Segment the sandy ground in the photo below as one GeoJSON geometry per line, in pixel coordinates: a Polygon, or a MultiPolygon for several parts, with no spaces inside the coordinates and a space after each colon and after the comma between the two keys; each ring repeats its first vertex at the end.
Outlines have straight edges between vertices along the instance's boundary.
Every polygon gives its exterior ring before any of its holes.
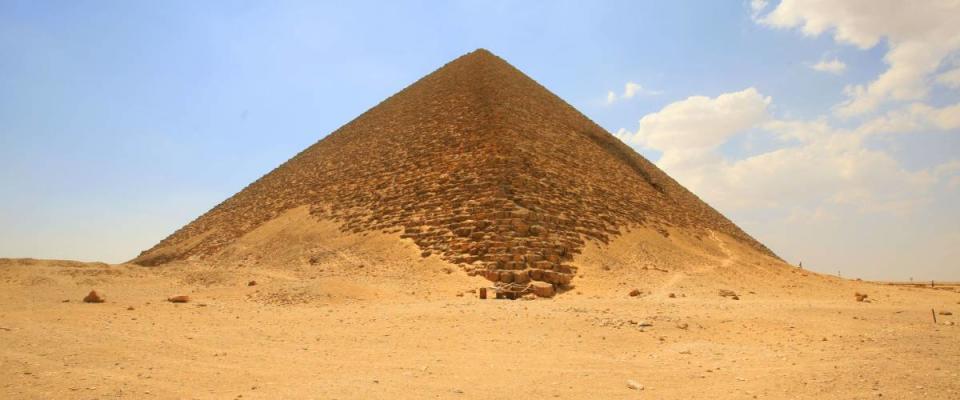
{"type": "MultiPolygon", "coordinates": [[[[410,398],[527,398],[774,399],[960,399],[960,321],[956,315],[939,315],[935,325],[930,310],[960,312],[960,294],[949,287],[935,289],[871,284],[816,275],[741,250],[732,240],[717,235],[668,238],[640,229],[607,246],[592,245],[577,259],[580,269],[575,288],[551,300],[479,300],[472,291],[486,283],[434,257],[421,259],[415,246],[382,233],[330,240],[298,262],[251,238],[231,261],[214,265],[192,262],[156,267],[28,260],[0,260],[0,398],[307,398],[330,399],[410,398]],[[106,303],[88,305],[80,300],[93,288],[105,295],[106,303]],[[190,295],[190,303],[174,304],[164,300],[173,295],[190,295]],[[741,300],[718,296],[718,289],[735,290],[741,300]],[[686,257],[682,268],[666,269],[657,265],[679,265],[671,258],[686,257]],[[854,292],[869,293],[870,303],[854,301],[854,292]],[[691,258],[683,250],[695,247],[699,256],[691,258]],[[638,297],[627,295],[632,288],[644,292],[638,297]],[[644,386],[629,389],[628,380],[644,386]]],[[[275,226],[264,228],[292,240],[327,232],[329,225],[311,233],[275,226]]]]}

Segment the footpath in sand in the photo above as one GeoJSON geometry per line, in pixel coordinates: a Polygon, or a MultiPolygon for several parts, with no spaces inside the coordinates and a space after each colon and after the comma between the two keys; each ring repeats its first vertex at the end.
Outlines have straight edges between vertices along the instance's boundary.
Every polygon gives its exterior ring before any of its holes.
{"type": "MultiPolygon", "coordinates": [[[[719,234],[703,240],[702,259],[689,261],[690,268],[675,271],[656,266],[673,254],[657,246],[658,234],[637,230],[604,247],[589,246],[578,260],[577,286],[554,298],[530,301],[479,300],[473,290],[488,283],[434,257],[421,258],[415,245],[372,234],[360,239],[331,242],[317,257],[294,266],[251,260],[249,264],[213,265],[174,263],[162,267],[92,264],[60,261],[4,260],[0,264],[0,398],[244,398],[394,399],[399,398],[528,398],[775,399],[960,399],[960,328],[956,314],[931,316],[931,308],[943,313],[960,311],[960,293],[949,290],[881,285],[822,276],[793,268],[762,265],[765,259],[743,255],[738,243],[719,234]],[[87,304],[80,300],[93,288],[104,295],[105,303],[87,304]],[[174,295],[190,295],[191,302],[178,304],[165,300],[174,295]],[[739,300],[717,295],[720,288],[735,292],[739,300]],[[855,292],[866,293],[870,302],[855,301],[855,292]]],[[[676,245],[684,238],[670,235],[676,245]]]]}

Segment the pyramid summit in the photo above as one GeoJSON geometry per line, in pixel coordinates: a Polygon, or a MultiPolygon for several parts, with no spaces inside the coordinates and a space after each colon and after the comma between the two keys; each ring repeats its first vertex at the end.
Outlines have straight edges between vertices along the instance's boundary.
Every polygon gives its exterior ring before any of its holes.
{"type": "Polygon", "coordinates": [[[436,255],[469,271],[500,282],[525,282],[531,279],[562,285],[569,284],[575,272],[570,263],[589,241],[606,243],[630,227],[646,227],[667,234],[667,228],[710,234],[718,231],[760,253],[775,257],[769,250],[655,166],[551,92],[491,52],[480,49],[456,59],[390,97],[300,153],[132,260],[144,266],[189,259],[214,260],[231,251],[231,246],[257,228],[298,208],[305,217],[336,222],[344,233],[387,232],[415,242],[424,256],[436,255]]]}

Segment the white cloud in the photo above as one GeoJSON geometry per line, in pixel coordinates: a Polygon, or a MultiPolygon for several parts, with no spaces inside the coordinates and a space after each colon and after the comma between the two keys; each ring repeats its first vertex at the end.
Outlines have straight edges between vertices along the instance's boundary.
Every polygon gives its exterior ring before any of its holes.
{"type": "Polygon", "coordinates": [[[750,5],[753,17],[758,16],[769,4],[767,0],[751,0],[750,5]]]}
{"type": "Polygon", "coordinates": [[[960,66],[937,76],[937,82],[942,85],[955,89],[960,89],[960,66]]]}
{"type": "Polygon", "coordinates": [[[767,108],[771,98],[762,96],[755,88],[748,88],[742,91],[723,94],[715,98],[695,96],[670,104],[658,112],[646,115],[640,121],[639,129],[634,133],[622,130],[617,134],[625,143],[663,150],[675,151],[713,148],[726,141],[729,137],[768,118],[767,108]]]}
{"type": "Polygon", "coordinates": [[[935,72],[946,57],[960,49],[960,24],[956,21],[960,13],[960,0],[930,0],[918,2],[908,2],[897,0],[859,0],[837,1],[807,0],[783,0],[774,10],[759,19],[762,24],[779,28],[800,28],[805,35],[816,36],[829,31],[837,42],[850,44],[867,50],[886,38],[888,49],[884,59],[889,68],[869,84],[849,86],[846,91],[849,99],[837,107],[836,112],[842,116],[860,115],[874,110],[886,101],[913,101],[923,99],[929,91],[929,76],[935,72]]]}
{"type": "MultiPolygon", "coordinates": [[[[616,135],[626,143],[663,152],[656,164],[688,188],[724,211],[767,209],[777,212],[788,212],[784,219],[804,215],[817,215],[824,220],[836,208],[850,208],[867,213],[907,213],[930,201],[929,190],[938,180],[938,175],[926,170],[908,172],[890,154],[864,146],[865,133],[858,129],[846,130],[833,127],[824,119],[809,121],[789,121],[773,119],[767,113],[771,100],[752,87],[742,91],[723,94],[714,98],[696,96],[673,103],[640,119],[638,130],[634,133],[621,129],[616,135]],[[719,148],[747,130],[756,130],[780,142],[774,149],[736,160],[725,157],[719,148]]],[[[925,115],[935,115],[943,110],[924,110],[925,115]]]]}
{"type": "Polygon", "coordinates": [[[837,59],[827,61],[823,60],[815,64],[811,65],[811,68],[817,71],[830,73],[837,75],[843,73],[847,67],[845,63],[837,59]]]}
{"type": "Polygon", "coordinates": [[[620,100],[631,99],[637,95],[657,95],[663,92],[646,89],[640,84],[634,82],[628,81],[625,85],[623,93],[619,96],[613,91],[608,91],[606,99],[608,105],[620,100]]]}
{"type": "Polygon", "coordinates": [[[890,111],[866,122],[859,127],[858,131],[864,134],[902,133],[937,130],[942,131],[954,130],[960,128],[960,103],[940,108],[933,107],[922,103],[914,103],[905,107],[890,111]]]}

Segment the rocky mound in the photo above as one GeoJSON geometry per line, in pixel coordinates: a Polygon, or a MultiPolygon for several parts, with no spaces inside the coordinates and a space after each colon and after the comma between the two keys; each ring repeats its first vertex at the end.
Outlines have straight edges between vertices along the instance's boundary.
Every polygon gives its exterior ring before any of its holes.
{"type": "Polygon", "coordinates": [[[460,57],[389,98],[310,147],[132,260],[144,266],[186,259],[214,259],[246,233],[294,208],[308,206],[313,217],[337,221],[344,232],[384,231],[412,239],[426,256],[434,254],[497,282],[543,281],[559,285],[569,284],[573,272],[568,262],[591,240],[605,243],[627,226],[643,226],[667,233],[667,228],[685,229],[695,234],[723,233],[766,255],[774,254],[641,156],[539,84],[488,51],[481,49],[460,57]]]}

